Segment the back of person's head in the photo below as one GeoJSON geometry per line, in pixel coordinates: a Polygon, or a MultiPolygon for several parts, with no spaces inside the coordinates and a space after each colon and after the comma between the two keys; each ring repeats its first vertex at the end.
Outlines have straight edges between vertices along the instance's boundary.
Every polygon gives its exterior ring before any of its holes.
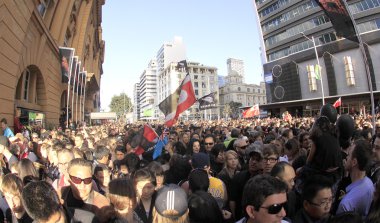
{"type": "Polygon", "coordinates": [[[129,208],[132,212],[136,205],[136,192],[135,192],[132,180],[125,178],[120,178],[110,181],[108,189],[109,191],[107,195],[111,203],[114,207],[115,209],[120,211],[124,210],[128,208],[129,208]]]}
{"type": "Polygon", "coordinates": [[[18,173],[21,180],[22,180],[27,176],[32,176],[38,178],[39,178],[39,175],[32,161],[28,159],[21,159],[18,163],[18,173]]]}
{"type": "MultiPolygon", "coordinates": [[[[179,142],[175,142],[173,146],[174,150],[174,152],[181,155],[185,155],[187,152],[187,150],[183,142],[177,141],[179,142]]],[[[192,145],[191,141],[190,144],[192,145]]]]}
{"type": "Polygon", "coordinates": [[[103,157],[108,156],[109,156],[110,152],[108,148],[105,146],[100,145],[102,146],[97,146],[94,152],[94,158],[97,160],[101,160],[103,157]]]}
{"type": "Polygon", "coordinates": [[[293,139],[290,139],[286,142],[284,146],[285,146],[286,149],[290,151],[294,151],[299,149],[299,141],[295,138],[291,138],[293,139]]]}
{"type": "Polygon", "coordinates": [[[24,205],[25,209],[28,214],[34,221],[39,222],[47,222],[53,215],[62,210],[60,200],[55,190],[52,185],[44,181],[34,181],[36,182],[31,182],[26,185],[22,192],[22,201],[24,205]]]}
{"type": "Polygon", "coordinates": [[[270,173],[271,176],[280,178],[281,179],[285,171],[285,167],[288,166],[292,168],[294,168],[290,164],[284,161],[283,161],[276,163],[272,169],[270,173]]]}
{"type": "Polygon", "coordinates": [[[190,223],[219,223],[223,222],[223,218],[222,213],[215,199],[212,195],[205,191],[195,191],[197,192],[191,194],[188,199],[189,213],[190,223]]]}
{"type": "Polygon", "coordinates": [[[329,223],[362,223],[363,221],[361,216],[358,213],[351,211],[349,212],[344,212],[335,216],[330,219],[329,223]]]}
{"type": "Polygon", "coordinates": [[[352,152],[352,159],[356,158],[358,165],[358,169],[361,171],[366,171],[369,167],[371,163],[371,158],[372,152],[370,143],[366,140],[362,139],[354,142],[355,146],[352,152]]]}
{"type": "Polygon", "coordinates": [[[8,173],[10,174],[6,174],[3,178],[1,186],[1,189],[3,193],[9,193],[15,196],[21,196],[22,188],[23,190],[23,185],[22,181],[19,177],[14,174],[8,173]]]}
{"type": "Polygon", "coordinates": [[[140,160],[138,156],[134,153],[130,153],[126,155],[122,162],[122,163],[126,163],[127,167],[129,171],[129,173],[133,173],[138,169],[140,160]]]}
{"type": "Polygon", "coordinates": [[[209,187],[210,183],[209,180],[208,175],[206,171],[202,169],[194,169],[189,175],[189,189],[193,192],[199,191],[199,190],[208,192],[209,187]]]}
{"type": "Polygon", "coordinates": [[[158,191],[157,196],[155,202],[155,206],[153,216],[153,222],[166,223],[189,223],[188,210],[188,205],[186,192],[182,188],[177,185],[173,184],[168,184],[170,185],[165,186],[158,191]]]}
{"type": "Polygon", "coordinates": [[[242,199],[243,210],[245,210],[248,205],[252,205],[256,211],[258,211],[267,197],[274,194],[286,193],[288,187],[284,182],[279,179],[269,175],[264,174],[262,175],[258,175],[252,178],[248,181],[244,187],[242,199]]]}
{"type": "Polygon", "coordinates": [[[240,134],[241,130],[240,132],[240,129],[236,128],[233,128],[231,131],[231,137],[234,138],[238,138],[240,134]]]}

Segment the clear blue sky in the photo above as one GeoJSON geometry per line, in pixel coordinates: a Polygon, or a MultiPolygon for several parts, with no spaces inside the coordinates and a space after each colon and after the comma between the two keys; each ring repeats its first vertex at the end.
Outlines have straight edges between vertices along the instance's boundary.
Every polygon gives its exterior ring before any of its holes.
{"type": "Polygon", "coordinates": [[[133,85],[139,81],[139,77],[150,61],[155,55],[164,42],[172,41],[175,36],[182,36],[185,46],[188,60],[217,67],[219,75],[227,75],[227,69],[226,60],[231,57],[244,60],[245,66],[246,82],[258,84],[262,79],[262,70],[259,47],[260,47],[255,14],[251,0],[118,0],[106,0],[103,10],[102,24],[103,30],[103,38],[106,42],[105,61],[103,65],[104,73],[101,80],[101,108],[107,110],[113,95],[118,95],[124,91],[133,100],[133,85]]]}

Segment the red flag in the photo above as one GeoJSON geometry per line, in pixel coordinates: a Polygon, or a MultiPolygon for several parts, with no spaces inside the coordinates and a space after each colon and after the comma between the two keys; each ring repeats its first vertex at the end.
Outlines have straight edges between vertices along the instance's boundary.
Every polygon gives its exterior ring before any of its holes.
{"type": "Polygon", "coordinates": [[[138,155],[142,154],[143,152],[152,147],[156,144],[158,136],[157,134],[149,125],[145,124],[143,128],[140,131],[132,140],[134,145],[138,145],[137,146],[135,150],[135,153],[138,155]]]}
{"type": "Polygon", "coordinates": [[[181,85],[181,89],[178,101],[178,102],[175,119],[176,118],[177,119],[181,113],[185,111],[193,105],[196,101],[196,99],[193,87],[191,80],[191,78],[189,74],[187,74],[184,79],[181,85]]]}
{"type": "Polygon", "coordinates": [[[259,105],[257,104],[255,105],[254,105],[250,108],[244,111],[243,114],[243,118],[247,118],[257,116],[260,114],[259,107],[259,105]]]}
{"type": "Polygon", "coordinates": [[[333,106],[336,108],[340,106],[341,106],[341,97],[335,102],[334,102],[333,106]]]}

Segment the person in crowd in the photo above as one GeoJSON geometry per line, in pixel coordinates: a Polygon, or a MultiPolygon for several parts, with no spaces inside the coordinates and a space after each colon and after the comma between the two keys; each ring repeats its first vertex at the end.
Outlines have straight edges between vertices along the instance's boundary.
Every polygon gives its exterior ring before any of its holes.
{"type": "Polygon", "coordinates": [[[305,132],[300,133],[298,136],[299,144],[300,144],[300,148],[305,150],[308,151],[309,151],[311,144],[310,138],[308,137],[310,137],[310,133],[305,131],[305,132]]]}
{"type": "Polygon", "coordinates": [[[168,139],[169,139],[169,142],[171,142],[175,143],[179,141],[179,136],[177,132],[175,131],[170,131],[168,139]]]}
{"type": "Polygon", "coordinates": [[[75,139],[75,147],[78,148],[83,151],[84,150],[88,149],[87,148],[84,143],[84,139],[82,134],[76,134],[75,139]]]}
{"type": "Polygon", "coordinates": [[[232,180],[235,175],[235,174],[239,172],[240,168],[238,160],[238,156],[236,152],[232,150],[228,150],[230,151],[225,152],[224,165],[223,169],[218,173],[217,178],[221,179],[224,183],[226,186],[228,195],[228,199],[230,199],[232,190],[231,185],[232,187],[232,180]]]}
{"type": "Polygon", "coordinates": [[[211,150],[210,154],[209,152],[211,164],[211,170],[213,175],[216,175],[222,170],[225,163],[225,151],[226,149],[223,143],[219,143],[221,144],[215,144],[211,150]]]}
{"type": "Polygon", "coordinates": [[[307,179],[303,187],[302,196],[303,200],[302,207],[297,213],[292,222],[295,223],[328,223],[331,216],[330,211],[332,206],[333,200],[332,183],[326,177],[322,176],[314,176],[314,177],[307,179]]]}
{"type": "Polygon", "coordinates": [[[195,139],[191,139],[189,143],[189,145],[187,149],[187,154],[191,155],[197,153],[201,152],[201,144],[199,140],[195,139]]]}
{"type": "Polygon", "coordinates": [[[270,174],[271,171],[274,166],[278,161],[280,155],[279,152],[275,146],[270,144],[268,144],[264,146],[263,151],[264,169],[263,169],[265,174],[270,174]]]}
{"type": "Polygon", "coordinates": [[[285,141],[286,142],[294,137],[292,129],[287,129],[289,128],[285,129],[284,129],[281,135],[281,136],[285,141]]]}
{"type": "Polygon", "coordinates": [[[22,202],[28,215],[36,222],[43,223],[59,223],[80,222],[84,222],[95,223],[99,222],[93,213],[81,209],[75,208],[69,208],[62,205],[58,195],[54,188],[48,183],[44,181],[35,181],[27,184],[24,188],[22,192],[22,202]]]}
{"type": "Polygon", "coordinates": [[[8,204],[12,214],[12,222],[23,223],[31,223],[34,221],[33,220],[28,214],[25,210],[24,206],[21,200],[21,196],[23,188],[23,184],[21,179],[14,174],[6,174],[2,180],[1,189],[7,203],[8,204]]]}
{"type": "Polygon", "coordinates": [[[70,161],[74,159],[74,155],[72,151],[67,149],[62,149],[57,152],[58,160],[58,169],[60,174],[59,179],[57,179],[53,182],[53,186],[57,191],[61,189],[62,187],[71,185],[70,184],[69,181],[69,175],[67,171],[68,166],[70,162],[70,161]]]}
{"type": "Polygon", "coordinates": [[[113,212],[111,212],[113,217],[108,222],[115,223],[129,222],[140,223],[144,222],[137,216],[134,210],[137,204],[135,190],[133,186],[133,183],[131,179],[124,178],[115,179],[109,182],[109,191],[107,195],[113,208],[113,212]]]}
{"type": "Polygon", "coordinates": [[[174,184],[170,184],[165,186],[160,190],[158,191],[157,198],[154,205],[153,223],[190,223],[189,218],[189,214],[187,196],[184,190],[178,186],[174,184]]]}
{"type": "Polygon", "coordinates": [[[191,170],[190,160],[187,156],[183,156],[175,153],[171,156],[169,163],[169,168],[168,170],[164,172],[164,182],[167,184],[179,184],[179,183],[184,181],[188,176],[191,170]]]}
{"type": "Polygon", "coordinates": [[[250,179],[246,184],[244,188],[242,202],[244,213],[244,217],[236,223],[255,223],[278,222],[286,222],[282,219],[286,216],[286,213],[284,207],[287,201],[286,193],[287,189],[287,185],[283,182],[276,178],[266,174],[262,175],[258,175],[250,179]]]}
{"type": "Polygon", "coordinates": [[[33,162],[28,159],[21,159],[17,164],[17,174],[19,178],[23,181],[26,176],[30,176],[34,177],[38,179],[40,179],[39,173],[37,171],[33,163],[33,162]]]}
{"type": "Polygon", "coordinates": [[[109,206],[110,204],[107,198],[99,193],[93,190],[92,165],[89,161],[82,159],[74,159],[69,162],[67,169],[67,171],[69,178],[70,186],[63,187],[58,193],[63,201],[63,204],[68,207],[76,208],[80,208],[94,213],[102,222],[109,217],[105,216],[101,209],[106,206],[109,206]]]}
{"type": "Polygon", "coordinates": [[[357,213],[353,211],[349,211],[351,212],[344,212],[335,216],[330,219],[329,223],[363,223],[362,217],[357,213]]]}
{"type": "Polygon", "coordinates": [[[125,147],[120,145],[121,146],[117,146],[115,150],[115,154],[116,160],[122,160],[124,159],[126,154],[126,150],[125,147]]]}
{"type": "MultiPolygon", "coordinates": [[[[284,157],[286,157],[287,162],[288,162],[292,165],[294,164],[292,163],[303,162],[303,165],[301,163],[301,167],[302,166],[306,163],[306,161],[307,151],[299,146],[299,142],[296,138],[292,138],[287,141],[284,146],[284,157]],[[301,159],[304,161],[299,161],[299,159],[301,159]]],[[[300,164],[296,164],[299,165],[300,165],[300,164]]]]}
{"type": "Polygon", "coordinates": [[[139,218],[145,223],[151,223],[153,219],[153,208],[155,203],[156,195],[155,189],[156,185],[156,180],[155,178],[148,169],[140,169],[135,172],[133,179],[136,191],[137,199],[137,206],[135,207],[135,211],[139,218]]]}
{"type": "Polygon", "coordinates": [[[190,138],[190,134],[187,132],[182,132],[180,135],[180,141],[186,146],[184,147],[188,147],[189,146],[190,138]]]}
{"type": "Polygon", "coordinates": [[[0,121],[2,130],[3,132],[3,136],[4,136],[8,138],[13,137],[14,135],[14,134],[10,128],[8,126],[7,120],[4,118],[3,117],[0,121]]]}
{"type": "Polygon", "coordinates": [[[230,143],[231,143],[239,137],[240,135],[241,130],[237,128],[233,128],[231,131],[230,137],[225,140],[224,143],[226,148],[229,148],[230,143]]]}
{"type": "Polygon", "coordinates": [[[263,158],[263,154],[261,149],[255,146],[248,151],[249,161],[248,170],[243,170],[235,175],[232,181],[231,186],[231,194],[229,204],[230,208],[235,219],[241,219],[243,211],[242,203],[241,203],[244,185],[248,182],[249,179],[257,175],[261,175],[263,172],[263,165],[264,167],[263,158]]]}
{"type": "Polygon", "coordinates": [[[95,147],[94,156],[95,160],[94,161],[94,166],[96,166],[98,164],[103,164],[107,166],[109,165],[110,161],[110,154],[111,156],[110,150],[105,146],[100,146],[102,145],[95,147]]]}
{"type": "Polygon", "coordinates": [[[223,222],[223,218],[222,213],[215,199],[208,193],[205,191],[199,190],[190,194],[188,201],[190,223],[194,222],[196,223],[200,222],[215,223],[219,223],[223,222]]]}
{"type": "Polygon", "coordinates": [[[164,171],[160,163],[153,161],[154,162],[150,162],[147,167],[148,169],[153,175],[156,179],[156,191],[160,189],[164,184],[164,171]]]}
{"type": "Polygon", "coordinates": [[[207,192],[209,190],[210,182],[207,172],[203,169],[193,169],[189,175],[188,179],[189,189],[189,193],[187,194],[190,194],[200,190],[203,191],[207,192]]]}
{"type": "Polygon", "coordinates": [[[372,182],[366,175],[366,171],[370,165],[371,155],[371,147],[368,141],[364,140],[358,140],[354,142],[354,145],[349,148],[347,160],[345,164],[345,168],[349,173],[350,178],[352,183],[346,188],[346,193],[340,203],[338,207],[337,214],[350,211],[354,211],[360,214],[363,219],[368,215],[371,203],[373,199],[374,190],[374,186],[372,182]]]}
{"type": "Polygon", "coordinates": [[[297,211],[300,207],[301,205],[299,200],[300,200],[299,196],[295,190],[293,190],[295,184],[294,180],[296,176],[294,168],[288,163],[284,161],[281,161],[276,164],[272,169],[270,173],[270,175],[275,177],[281,180],[286,183],[288,187],[287,196],[287,205],[286,203],[285,208],[287,215],[285,216],[289,219],[293,219],[297,211]]]}
{"type": "MultiPolygon", "coordinates": [[[[4,136],[0,136],[0,154],[3,154],[4,157],[7,164],[8,164],[7,169],[10,169],[10,167],[15,165],[18,161],[17,157],[10,152],[9,149],[9,143],[8,138],[7,138],[4,136]]],[[[4,173],[4,168],[3,171],[4,173]]]]}
{"type": "Polygon", "coordinates": [[[367,223],[373,223],[380,222],[380,185],[378,182],[376,185],[376,189],[374,195],[373,201],[371,205],[370,211],[367,217],[367,223]]]}
{"type": "Polygon", "coordinates": [[[214,147],[215,143],[215,136],[210,134],[207,134],[204,138],[204,142],[205,152],[206,152],[210,154],[213,147],[214,147]]]}
{"type": "Polygon", "coordinates": [[[108,185],[111,179],[111,174],[109,169],[106,165],[102,164],[99,164],[95,167],[94,172],[94,180],[96,184],[99,191],[98,192],[103,195],[105,196],[108,190],[108,185]]]}
{"type": "Polygon", "coordinates": [[[246,155],[246,151],[245,151],[248,146],[248,142],[247,144],[246,140],[238,138],[233,143],[234,150],[236,151],[239,157],[239,163],[242,169],[247,169],[247,165],[248,161],[246,155]]]}
{"type": "Polygon", "coordinates": [[[375,138],[374,142],[373,143],[373,159],[370,170],[368,175],[374,184],[378,184],[380,179],[380,133],[378,133],[375,138]]]}

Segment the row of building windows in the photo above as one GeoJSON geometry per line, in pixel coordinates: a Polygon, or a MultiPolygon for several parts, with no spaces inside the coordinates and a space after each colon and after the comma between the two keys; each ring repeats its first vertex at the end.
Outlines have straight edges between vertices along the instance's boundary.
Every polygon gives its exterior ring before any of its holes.
{"type": "Polygon", "coordinates": [[[307,12],[316,7],[319,7],[317,3],[313,0],[310,0],[305,3],[299,6],[294,9],[287,12],[271,20],[264,24],[263,23],[262,30],[265,31],[274,28],[285,22],[298,16],[307,12]]]}
{"type": "MultiPolygon", "coordinates": [[[[268,60],[271,61],[293,54],[294,54],[301,51],[306,50],[313,47],[313,43],[309,40],[304,41],[296,44],[281,50],[275,52],[268,55],[268,60]]],[[[316,46],[320,45],[337,40],[337,37],[335,33],[327,33],[315,38],[315,42],[316,46]]]]}
{"type": "Polygon", "coordinates": [[[268,0],[256,0],[256,5],[259,5],[265,2],[270,1],[268,0]]]}
{"type": "Polygon", "coordinates": [[[323,15],[322,15],[295,26],[290,28],[283,32],[274,36],[272,36],[265,40],[266,47],[267,46],[274,44],[278,42],[286,39],[290,37],[314,28],[326,23],[330,21],[330,20],[327,16],[323,15]]]}
{"type": "Polygon", "coordinates": [[[360,33],[370,32],[371,31],[380,29],[380,18],[377,18],[377,19],[370,21],[359,24],[358,25],[358,29],[360,33]]]}
{"type": "Polygon", "coordinates": [[[352,14],[355,14],[364,11],[374,8],[380,7],[380,0],[362,0],[362,1],[355,3],[351,5],[349,5],[349,8],[352,14]]]}
{"type": "Polygon", "coordinates": [[[259,16],[262,17],[263,17],[271,13],[276,10],[282,6],[287,4],[291,1],[294,1],[292,0],[278,0],[278,1],[270,5],[261,11],[260,10],[259,16]]]}

